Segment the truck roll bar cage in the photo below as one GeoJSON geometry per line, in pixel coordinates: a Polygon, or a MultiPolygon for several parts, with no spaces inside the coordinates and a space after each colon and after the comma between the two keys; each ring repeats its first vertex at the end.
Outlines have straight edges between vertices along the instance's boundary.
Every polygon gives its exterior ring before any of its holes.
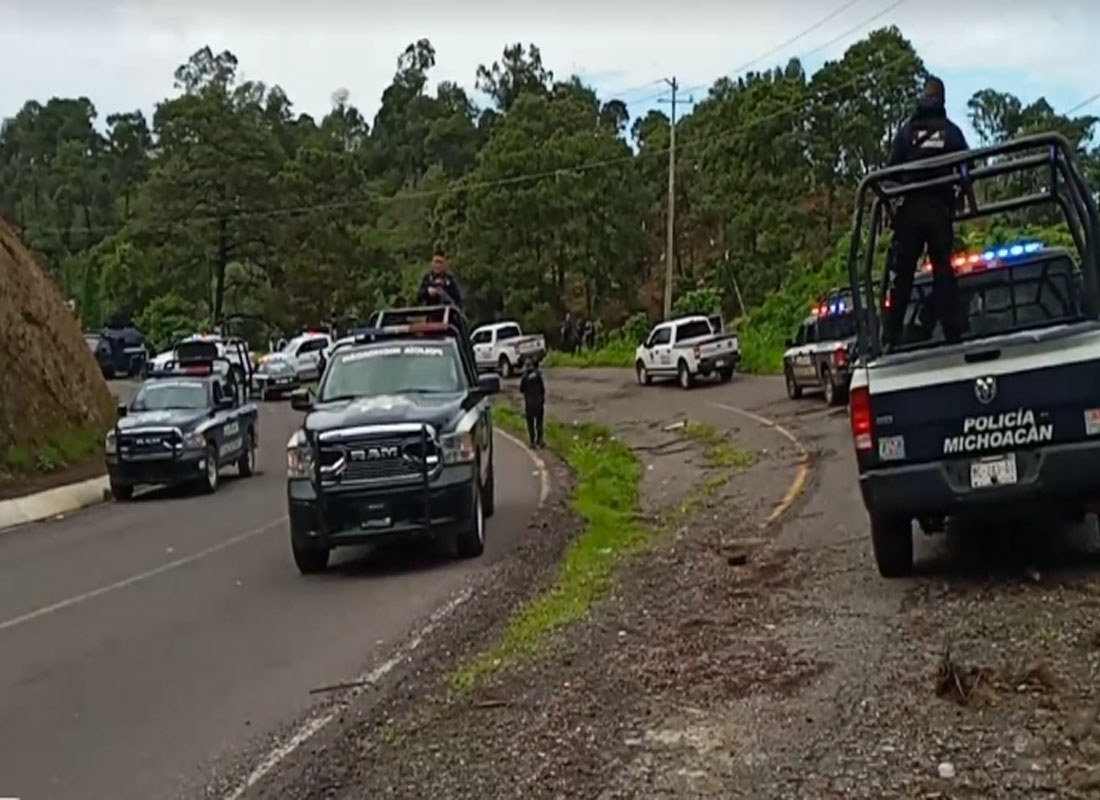
{"type": "MultiPolygon", "coordinates": [[[[879,314],[883,298],[877,296],[872,275],[879,233],[884,217],[896,221],[894,203],[913,193],[938,188],[959,188],[967,202],[965,210],[954,215],[957,222],[1051,204],[1060,208],[1079,256],[1084,279],[1084,306],[1092,318],[1100,313],[1100,233],[1096,200],[1083,178],[1070,143],[1063,135],[1050,132],[1025,136],[996,145],[940,156],[876,170],[865,176],[858,186],[848,258],[848,267],[858,331],[860,352],[871,359],[882,353],[879,314]],[[979,202],[974,184],[1010,174],[1027,173],[1044,167],[1047,180],[1041,191],[992,202],[979,202]],[[868,201],[871,200],[866,248],[863,233],[868,201]],[[865,303],[867,297],[879,300],[865,303]],[[943,172],[930,177],[928,172],[943,172]]],[[[880,281],[883,292],[888,284],[888,269],[880,281]]]]}

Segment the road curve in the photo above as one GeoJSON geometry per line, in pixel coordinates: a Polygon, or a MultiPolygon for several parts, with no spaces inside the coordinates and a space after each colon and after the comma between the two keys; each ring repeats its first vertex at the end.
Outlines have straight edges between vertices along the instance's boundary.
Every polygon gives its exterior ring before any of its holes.
{"type": "Polygon", "coordinates": [[[331,574],[310,579],[299,576],[291,560],[285,518],[284,447],[298,416],[283,404],[262,407],[259,474],[245,481],[229,478],[212,498],[160,492],[126,505],[105,505],[63,520],[21,528],[0,536],[0,796],[60,799],[99,797],[121,800],[153,800],[199,793],[213,764],[246,756],[252,744],[310,709],[310,689],[348,680],[462,586],[477,570],[506,553],[521,535],[538,502],[540,485],[529,456],[502,436],[496,442],[497,515],[488,523],[486,555],[472,562],[453,562],[401,552],[337,555],[331,574]]]}

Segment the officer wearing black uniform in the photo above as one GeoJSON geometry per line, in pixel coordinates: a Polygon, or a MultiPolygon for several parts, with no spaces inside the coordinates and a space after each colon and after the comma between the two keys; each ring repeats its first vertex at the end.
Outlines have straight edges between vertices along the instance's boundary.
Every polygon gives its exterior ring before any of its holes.
{"type": "MultiPolygon", "coordinates": [[[[946,342],[959,341],[962,331],[961,310],[958,306],[957,280],[951,265],[954,242],[953,228],[955,205],[955,192],[950,186],[918,191],[905,195],[897,212],[893,242],[894,280],[891,306],[886,321],[886,343],[893,346],[899,342],[911,293],[917,264],[926,246],[933,269],[933,300],[946,342]]],[[[938,77],[928,77],[917,109],[898,131],[888,163],[893,166],[969,149],[962,130],[947,118],[944,102],[944,84],[938,77]]],[[[916,172],[903,180],[917,182],[953,172],[952,168],[916,172]]]]}
{"type": "Polygon", "coordinates": [[[431,269],[424,277],[420,285],[417,296],[417,302],[426,305],[443,305],[447,304],[462,308],[462,299],[461,292],[456,281],[449,271],[447,257],[441,250],[437,250],[433,257],[431,269]]]}

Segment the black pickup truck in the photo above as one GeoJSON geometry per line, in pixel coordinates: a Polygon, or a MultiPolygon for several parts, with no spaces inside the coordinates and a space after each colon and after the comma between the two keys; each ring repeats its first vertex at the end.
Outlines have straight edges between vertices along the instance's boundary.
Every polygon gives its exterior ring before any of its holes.
{"type": "Polygon", "coordinates": [[[872,544],[880,573],[885,577],[905,576],[913,570],[912,524],[916,520],[927,533],[941,531],[948,516],[1003,520],[1037,512],[1064,519],[1079,519],[1100,505],[1100,226],[1093,190],[1087,186],[1075,161],[1074,148],[1059,134],[1038,134],[991,147],[887,169],[867,176],[860,186],[849,265],[853,286],[862,286],[867,297],[878,282],[882,293],[859,324],[859,353],[850,388],[850,418],[862,497],[869,514],[872,544]],[[965,330],[960,342],[946,342],[931,311],[933,280],[924,268],[907,303],[900,340],[887,349],[880,340],[879,309],[897,302],[885,274],[880,282],[872,276],[876,234],[894,199],[922,189],[954,186],[968,200],[960,220],[1044,206],[1061,211],[1072,244],[1066,249],[1031,240],[995,244],[953,257],[965,330]],[[1036,192],[979,204],[975,182],[1012,175],[1014,187],[1037,188],[1036,192]],[[860,241],[868,196],[873,196],[869,241],[860,241]]]}
{"type": "Polygon", "coordinates": [[[307,413],[300,428],[291,436],[287,448],[287,490],[292,554],[301,574],[324,572],[333,548],[421,534],[446,541],[459,557],[476,557],[484,551],[486,519],[494,512],[493,424],[489,397],[500,390],[499,376],[478,376],[466,321],[455,307],[440,306],[379,312],[372,320],[377,327],[358,331],[354,338],[334,346],[315,396],[307,389],[291,394],[291,407],[307,413]]]}
{"type": "Polygon", "coordinates": [[[131,402],[118,405],[118,420],[105,439],[106,464],[112,493],[116,501],[130,501],[137,485],[192,484],[209,494],[217,491],[223,467],[235,466],[242,478],[254,474],[255,453],[259,440],[258,406],[248,401],[248,384],[239,379],[239,370],[224,357],[219,357],[214,343],[192,342],[177,346],[176,359],[148,376],[131,402]]]}

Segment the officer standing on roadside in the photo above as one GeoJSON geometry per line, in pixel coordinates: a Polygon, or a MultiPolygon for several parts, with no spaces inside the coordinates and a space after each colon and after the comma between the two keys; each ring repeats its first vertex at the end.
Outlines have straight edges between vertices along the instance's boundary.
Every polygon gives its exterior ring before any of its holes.
{"type": "MultiPolygon", "coordinates": [[[[891,307],[886,317],[886,345],[895,347],[900,340],[918,261],[926,247],[933,269],[933,300],[946,342],[956,342],[961,338],[963,322],[958,305],[958,285],[951,263],[954,244],[953,228],[955,207],[955,192],[950,186],[920,190],[904,195],[896,217],[894,239],[894,276],[891,307]]],[[[938,77],[929,77],[925,82],[923,95],[915,112],[899,129],[887,166],[895,166],[969,149],[962,130],[946,117],[944,83],[938,77]]],[[[952,173],[954,168],[949,167],[913,173],[901,179],[906,182],[917,182],[952,173]]]]}
{"type": "Polygon", "coordinates": [[[449,264],[445,253],[437,248],[433,257],[430,271],[423,278],[417,294],[417,301],[426,305],[452,305],[460,309],[462,308],[462,299],[461,292],[456,281],[449,271],[449,264]]]}

